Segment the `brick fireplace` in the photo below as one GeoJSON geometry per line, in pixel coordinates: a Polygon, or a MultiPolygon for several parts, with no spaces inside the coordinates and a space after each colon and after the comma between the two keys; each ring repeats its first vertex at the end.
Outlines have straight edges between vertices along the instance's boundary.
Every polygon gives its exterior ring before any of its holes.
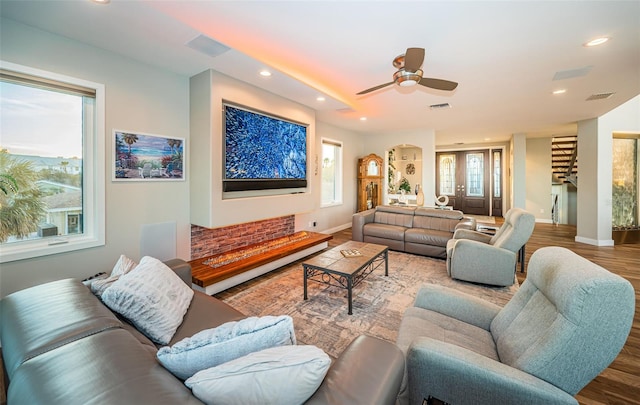
{"type": "Polygon", "coordinates": [[[217,228],[207,228],[196,225],[191,225],[191,260],[197,259],[226,252],[235,249],[281,237],[293,234],[295,231],[295,215],[274,218],[217,228]]]}

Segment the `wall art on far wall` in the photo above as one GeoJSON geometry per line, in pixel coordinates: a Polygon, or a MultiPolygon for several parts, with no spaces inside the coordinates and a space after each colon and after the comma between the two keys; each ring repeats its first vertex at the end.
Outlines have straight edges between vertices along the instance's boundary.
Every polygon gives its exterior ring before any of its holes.
{"type": "Polygon", "coordinates": [[[113,164],[113,181],[185,181],[185,139],[133,132],[129,131],[113,130],[114,155],[113,164]]]}

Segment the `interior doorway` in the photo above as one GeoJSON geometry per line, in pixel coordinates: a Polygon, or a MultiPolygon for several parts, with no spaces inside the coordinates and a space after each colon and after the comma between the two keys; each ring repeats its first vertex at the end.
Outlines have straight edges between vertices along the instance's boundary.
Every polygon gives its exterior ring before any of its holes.
{"type": "Polygon", "coordinates": [[[436,196],[447,196],[449,201],[448,205],[467,214],[502,216],[502,165],[502,149],[481,149],[475,150],[436,152],[436,196]]]}

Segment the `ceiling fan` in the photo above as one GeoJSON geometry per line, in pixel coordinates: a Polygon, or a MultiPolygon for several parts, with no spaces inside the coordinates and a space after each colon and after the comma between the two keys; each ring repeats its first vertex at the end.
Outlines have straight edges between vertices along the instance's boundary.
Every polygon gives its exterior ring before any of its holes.
{"type": "Polygon", "coordinates": [[[399,55],[394,60],[392,65],[398,69],[393,76],[393,81],[370,88],[357,93],[357,95],[363,95],[396,83],[401,86],[411,86],[417,84],[427,87],[439,90],[450,91],[454,90],[458,85],[458,83],[442,79],[426,78],[422,77],[423,72],[421,68],[424,60],[425,52],[424,48],[408,48],[405,54],[399,55]]]}

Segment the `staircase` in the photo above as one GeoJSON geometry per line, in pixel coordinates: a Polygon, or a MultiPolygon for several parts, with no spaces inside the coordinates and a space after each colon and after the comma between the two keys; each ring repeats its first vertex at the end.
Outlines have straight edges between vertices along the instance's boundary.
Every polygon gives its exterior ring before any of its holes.
{"type": "Polygon", "coordinates": [[[554,137],[552,140],[552,173],[554,183],[570,183],[577,187],[577,136],[567,136],[563,137],[554,137]]]}

